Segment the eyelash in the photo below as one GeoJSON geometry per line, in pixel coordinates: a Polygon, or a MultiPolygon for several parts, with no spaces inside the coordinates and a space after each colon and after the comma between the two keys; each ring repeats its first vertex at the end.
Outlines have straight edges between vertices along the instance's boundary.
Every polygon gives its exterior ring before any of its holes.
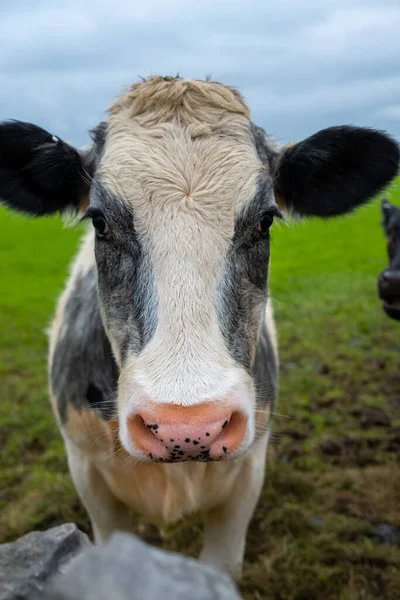
{"type": "Polygon", "coordinates": [[[109,233],[110,229],[106,219],[102,211],[95,208],[89,207],[85,214],[82,218],[80,222],[85,221],[91,219],[94,227],[96,231],[96,235],[98,239],[105,239],[109,233]],[[101,227],[104,222],[104,228],[101,232],[101,227]],[[95,222],[97,219],[97,227],[95,222]]]}
{"type": "Polygon", "coordinates": [[[271,227],[274,221],[274,217],[279,219],[284,220],[283,216],[277,207],[270,210],[263,213],[259,216],[259,219],[255,229],[257,233],[261,238],[265,238],[268,234],[271,227]]]}

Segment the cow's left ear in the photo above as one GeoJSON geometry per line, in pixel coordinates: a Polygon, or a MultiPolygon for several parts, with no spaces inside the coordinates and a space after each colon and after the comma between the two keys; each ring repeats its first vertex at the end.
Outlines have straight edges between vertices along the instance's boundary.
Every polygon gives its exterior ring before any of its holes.
{"type": "Polygon", "coordinates": [[[88,156],[36,125],[18,121],[0,122],[0,201],[14,209],[36,216],[41,216],[70,209],[77,211],[87,200],[90,184],[90,160],[86,160],[88,156]]]}
{"type": "Polygon", "coordinates": [[[327,217],[343,214],[366,202],[386,186],[398,173],[400,153],[398,144],[385,133],[371,129],[348,126],[340,126],[322,130],[301,142],[285,148],[277,158],[274,175],[276,200],[280,206],[301,215],[327,217]]]}

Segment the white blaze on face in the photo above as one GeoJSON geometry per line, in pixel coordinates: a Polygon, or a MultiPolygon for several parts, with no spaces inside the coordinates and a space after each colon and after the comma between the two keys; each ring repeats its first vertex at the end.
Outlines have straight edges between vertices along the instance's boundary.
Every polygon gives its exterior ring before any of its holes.
{"type": "Polygon", "coordinates": [[[236,383],[236,369],[226,347],[217,318],[215,307],[216,289],[221,277],[221,258],[227,250],[227,243],[207,224],[203,224],[182,210],[169,207],[164,209],[164,216],[154,223],[152,231],[151,255],[158,298],[157,327],[152,339],[138,358],[135,370],[137,383],[152,398],[160,402],[178,402],[185,405],[219,397],[236,383]]]}

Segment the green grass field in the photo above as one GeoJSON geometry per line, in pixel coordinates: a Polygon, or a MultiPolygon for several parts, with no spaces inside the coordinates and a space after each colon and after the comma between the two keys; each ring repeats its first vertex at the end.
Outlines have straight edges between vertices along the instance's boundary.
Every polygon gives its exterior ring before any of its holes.
{"type": "MultiPolygon", "coordinates": [[[[259,600],[367,600],[400,598],[400,542],[378,537],[384,523],[400,531],[400,325],[385,316],[377,296],[377,275],[386,264],[386,249],[380,225],[379,203],[375,202],[351,216],[327,222],[313,221],[273,227],[271,281],[281,349],[281,384],[264,491],[249,532],[245,570],[241,589],[246,599],[259,600]]],[[[0,390],[0,541],[11,540],[35,528],[46,528],[59,522],[74,520],[86,531],[88,524],[69,477],[61,439],[49,407],[46,388],[46,331],[81,233],[80,229],[65,229],[57,218],[32,221],[1,210],[0,263],[0,390]]],[[[137,529],[140,536],[155,544],[194,555],[200,546],[201,528],[196,524],[163,542],[155,529],[137,519],[137,529]]],[[[400,205],[400,184],[396,184],[388,197],[400,205]]]]}

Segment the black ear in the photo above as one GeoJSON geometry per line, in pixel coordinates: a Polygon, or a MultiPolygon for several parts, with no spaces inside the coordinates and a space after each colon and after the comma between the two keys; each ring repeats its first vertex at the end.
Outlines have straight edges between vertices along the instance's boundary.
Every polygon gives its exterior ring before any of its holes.
{"type": "Polygon", "coordinates": [[[0,200],[12,208],[37,216],[49,214],[69,208],[77,210],[80,204],[89,191],[88,177],[85,173],[83,158],[76,149],[39,127],[32,124],[18,121],[9,121],[0,124],[0,200]]]}
{"type": "Polygon", "coordinates": [[[322,130],[310,137],[284,150],[278,160],[275,175],[275,189],[278,201],[288,208],[299,214],[326,217],[343,214],[364,203],[379,192],[396,176],[399,166],[400,154],[398,144],[386,134],[372,129],[349,126],[340,126],[322,130]]]}

